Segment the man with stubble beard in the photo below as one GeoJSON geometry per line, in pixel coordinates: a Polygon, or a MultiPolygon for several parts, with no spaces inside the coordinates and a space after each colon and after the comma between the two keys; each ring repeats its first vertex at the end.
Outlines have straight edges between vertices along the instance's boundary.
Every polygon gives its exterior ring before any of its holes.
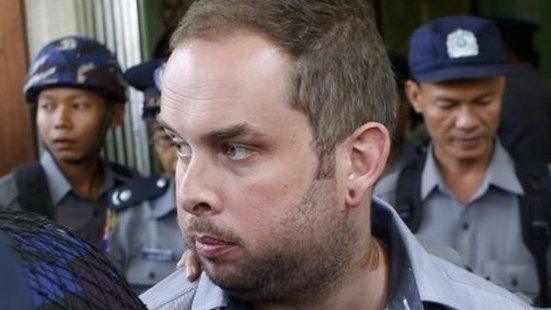
{"type": "Polygon", "coordinates": [[[371,12],[362,2],[353,0],[300,1],[296,0],[213,0],[195,2],[181,22],[172,39],[173,52],[167,64],[162,86],[160,121],[171,136],[178,150],[178,162],[175,175],[178,219],[189,246],[196,251],[204,271],[196,283],[185,281],[184,269],[180,269],[142,295],[142,299],[150,309],[335,309],[528,309],[527,305],[511,294],[478,277],[427,253],[388,204],[372,196],[372,189],[384,169],[389,152],[397,99],[391,68],[371,12]]]}

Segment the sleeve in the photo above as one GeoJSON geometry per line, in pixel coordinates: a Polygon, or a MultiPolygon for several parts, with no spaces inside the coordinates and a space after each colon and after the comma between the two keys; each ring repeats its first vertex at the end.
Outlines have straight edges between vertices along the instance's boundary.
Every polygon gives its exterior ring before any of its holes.
{"type": "Polygon", "coordinates": [[[0,209],[21,210],[21,207],[18,200],[18,193],[15,181],[12,173],[0,178],[0,209]]]}

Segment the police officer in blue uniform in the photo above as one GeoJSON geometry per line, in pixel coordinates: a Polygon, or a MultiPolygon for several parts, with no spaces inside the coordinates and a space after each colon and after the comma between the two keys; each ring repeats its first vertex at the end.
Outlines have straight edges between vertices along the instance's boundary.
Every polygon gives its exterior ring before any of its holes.
{"type": "Polygon", "coordinates": [[[140,293],[152,286],[176,269],[176,262],[184,251],[185,247],[176,220],[175,198],[173,177],[175,172],[176,158],[176,152],[169,136],[155,123],[155,118],[159,111],[159,84],[163,66],[162,60],[152,60],[130,68],[125,73],[125,77],[130,85],[144,92],[145,98],[142,117],[149,123],[152,133],[154,147],[164,171],[162,175],[136,180],[125,185],[112,192],[110,201],[111,207],[118,215],[113,233],[109,237],[109,243],[108,252],[110,257],[123,273],[136,292],[140,293]]]}
{"type": "Polygon", "coordinates": [[[551,211],[551,178],[546,162],[533,158],[517,158],[505,149],[497,135],[507,70],[498,28],[491,22],[477,17],[459,16],[432,20],[416,30],[411,36],[409,64],[412,77],[406,84],[406,93],[415,110],[423,116],[431,141],[418,149],[418,154],[410,159],[400,170],[390,174],[378,182],[375,193],[395,206],[412,231],[419,237],[453,247],[460,255],[467,269],[515,293],[526,295],[539,306],[551,306],[549,295],[549,254],[551,211]]]}
{"type": "Polygon", "coordinates": [[[123,119],[126,87],[120,67],[114,55],[103,45],[93,40],[82,37],[72,36],[62,38],[49,43],[38,53],[29,70],[24,88],[24,96],[34,113],[39,136],[46,150],[42,155],[39,162],[18,167],[11,173],[0,180],[0,208],[31,211],[44,215],[67,227],[98,247],[102,247],[101,241],[106,225],[107,195],[110,190],[134,178],[138,174],[125,167],[106,162],[101,158],[100,153],[107,130],[120,124],[123,119]]]}

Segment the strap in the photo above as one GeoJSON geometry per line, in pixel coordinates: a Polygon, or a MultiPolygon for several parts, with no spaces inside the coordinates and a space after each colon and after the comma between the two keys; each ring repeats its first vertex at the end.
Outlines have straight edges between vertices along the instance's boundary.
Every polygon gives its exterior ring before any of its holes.
{"type": "Polygon", "coordinates": [[[551,240],[551,177],[546,163],[534,161],[515,160],[515,170],[525,194],[519,198],[519,202],[522,232],[524,242],[535,259],[540,287],[540,293],[536,301],[536,306],[551,306],[551,296],[549,296],[548,275],[546,256],[551,240]]]}
{"type": "Polygon", "coordinates": [[[400,216],[408,226],[413,233],[417,232],[420,227],[423,215],[423,211],[421,195],[421,179],[426,157],[426,145],[421,145],[416,147],[416,155],[413,156],[400,172],[397,183],[396,193],[396,204],[395,208],[400,216]]]}
{"type": "Polygon", "coordinates": [[[140,176],[138,173],[131,169],[125,166],[116,163],[110,162],[108,164],[110,170],[115,174],[115,186],[121,186],[134,179],[140,176]]]}
{"type": "Polygon", "coordinates": [[[35,162],[14,168],[13,174],[18,192],[18,199],[22,209],[26,211],[33,212],[47,217],[52,220],[54,219],[53,207],[47,181],[46,175],[40,163],[35,162]]]}

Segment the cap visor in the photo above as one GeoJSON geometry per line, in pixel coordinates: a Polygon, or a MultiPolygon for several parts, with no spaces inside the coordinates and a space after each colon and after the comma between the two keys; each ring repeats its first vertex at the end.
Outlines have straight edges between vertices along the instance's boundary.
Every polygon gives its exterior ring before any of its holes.
{"type": "Polygon", "coordinates": [[[451,67],[430,71],[431,72],[413,74],[414,78],[419,82],[425,82],[432,83],[453,80],[455,80],[485,78],[489,78],[507,74],[507,66],[503,63],[498,65],[483,65],[485,66],[478,65],[455,67],[451,67]]]}

